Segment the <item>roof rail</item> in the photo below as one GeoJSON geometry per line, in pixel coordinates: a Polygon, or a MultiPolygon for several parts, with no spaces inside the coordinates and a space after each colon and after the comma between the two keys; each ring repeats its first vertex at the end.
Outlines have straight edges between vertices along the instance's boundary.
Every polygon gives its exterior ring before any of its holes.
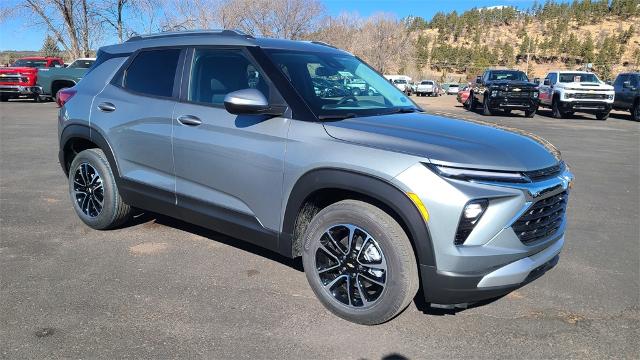
{"type": "Polygon", "coordinates": [[[238,36],[253,39],[254,37],[250,35],[238,30],[222,29],[207,29],[205,30],[177,31],[172,31],[148,34],[132,36],[125,42],[130,42],[142,40],[147,39],[152,39],[173,37],[190,36],[206,36],[211,35],[234,36],[238,36]]]}
{"type": "Polygon", "coordinates": [[[339,49],[338,48],[332,45],[322,41],[309,41],[309,43],[325,46],[330,47],[335,49],[339,49]]]}

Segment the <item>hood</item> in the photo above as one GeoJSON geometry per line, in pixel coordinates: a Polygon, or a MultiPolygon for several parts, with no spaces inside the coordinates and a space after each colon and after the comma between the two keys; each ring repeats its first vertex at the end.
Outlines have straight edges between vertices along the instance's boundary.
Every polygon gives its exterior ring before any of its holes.
{"type": "Polygon", "coordinates": [[[602,83],[591,83],[579,82],[561,83],[559,82],[555,85],[559,85],[563,88],[567,89],[592,90],[609,91],[613,91],[614,87],[610,85],[602,83]]]}
{"type": "Polygon", "coordinates": [[[504,88],[533,88],[537,87],[537,85],[533,83],[524,81],[522,81],[500,80],[493,80],[495,81],[491,81],[486,85],[493,86],[504,88]]]}
{"type": "Polygon", "coordinates": [[[23,74],[30,73],[37,73],[38,69],[37,68],[25,67],[4,67],[0,68],[0,73],[19,73],[23,74]]]}
{"type": "Polygon", "coordinates": [[[364,145],[423,157],[434,163],[446,165],[489,170],[522,171],[538,170],[556,165],[560,157],[559,152],[550,144],[543,139],[516,129],[500,128],[493,124],[474,122],[419,113],[410,113],[356,118],[324,123],[325,129],[330,136],[345,141],[364,145]]]}

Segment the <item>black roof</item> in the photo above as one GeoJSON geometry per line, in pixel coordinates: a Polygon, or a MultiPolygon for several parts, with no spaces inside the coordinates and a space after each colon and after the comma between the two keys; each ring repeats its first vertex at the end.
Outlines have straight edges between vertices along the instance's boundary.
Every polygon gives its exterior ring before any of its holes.
{"type": "Polygon", "coordinates": [[[278,49],[293,50],[315,52],[324,52],[347,53],[326,43],[311,41],[301,41],[267,38],[257,38],[239,31],[222,29],[223,30],[206,30],[171,32],[166,32],[151,34],[134,36],[122,44],[111,45],[100,48],[103,51],[109,53],[130,53],[142,48],[173,46],[223,45],[234,46],[256,46],[269,49],[278,49]]]}

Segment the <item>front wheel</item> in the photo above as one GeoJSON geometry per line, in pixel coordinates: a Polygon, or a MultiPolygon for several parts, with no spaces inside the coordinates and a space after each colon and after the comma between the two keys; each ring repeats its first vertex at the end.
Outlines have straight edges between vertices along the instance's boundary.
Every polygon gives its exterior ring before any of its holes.
{"type": "Polygon", "coordinates": [[[634,105],[631,110],[631,115],[632,119],[636,121],[640,121],[640,100],[636,100],[634,105]]]}
{"type": "Polygon", "coordinates": [[[552,105],[552,116],[557,119],[561,119],[564,118],[564,114],[560,109],[560,100],[556,98],[556,99],[553,100],[552,105]]]}
{"type": "Polygon", "coordinates": [[[609,116],[610,111],[606,111],[604,112],[600,112],[595,114],[597,120],[607,120],[609,116]]]}
{"type": "Polygon", "coordinates": [[[124,203],[120,195],[110,165],[101,149],[87,149],[76,155],[69,169],[69,194],[75,210],[77,214],[84,223],[93,229],[102,230],[113,228],[122,224],[130,218],[132,211],[130,206],[124,203]]]}
{"type": "Polygon", "coordinates": [[[525,110],[525,116],[526,118],[530,118],[534,117],[535,113],[536,113],[537,109],[532,109],[530,110],[525,110]]]}
{"type": "Polygon", "coordinates": [[[329,206],[322,210],[312,219],[304,235],[303,263],[307,279],[313,291],[325,307],[338,316],[358,324],[373,325],[383,323],[393,318],[406,308],[417,292],[419,284],[417,266],[411,243],[401,226],[388,214],[379,208],[364,202],[353,200],[344,200],[329,206]]]}
{"type": "Polygon", "coordinates": [[[488,116],[493,115],[493,111],[490,109],[489,104],[488,96],[485,94],[483,101],[483,115],[488,116]]]}

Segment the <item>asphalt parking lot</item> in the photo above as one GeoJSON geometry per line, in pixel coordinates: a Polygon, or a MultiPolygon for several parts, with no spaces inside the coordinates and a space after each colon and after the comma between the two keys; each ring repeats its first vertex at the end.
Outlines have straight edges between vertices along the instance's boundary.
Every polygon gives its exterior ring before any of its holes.
{"type": "Polygon", "coordinates": [[[598,121],[589,116],[558,120],[545,113],[527,119],[518,114],[506,117],[483,117],[457,106],[453,95],[439,98],[414,98],[431,113],[494,122],[536,133],[558,146],[577,178],[570,200],[566,241],[558,266],[539,280],[495,302],[453,313],[432,311],[418,302],[392,321],[376,327],[359,326],[339,319],[325,310],[309,288],[299,263],[189,224],[150,214],[142,215],[126,228],[104,232],[92,231],[78,219],[68,201],[67,184],[57,160],[56,106],[52,103],[11,102],[0,104],[0,358],[206,358],[349,359],[438,358],[638,358],[640,331],[640,249],[639,206],[640,124],[630,121],[628,114],[614,114],[608,121],[598,121]]]}

